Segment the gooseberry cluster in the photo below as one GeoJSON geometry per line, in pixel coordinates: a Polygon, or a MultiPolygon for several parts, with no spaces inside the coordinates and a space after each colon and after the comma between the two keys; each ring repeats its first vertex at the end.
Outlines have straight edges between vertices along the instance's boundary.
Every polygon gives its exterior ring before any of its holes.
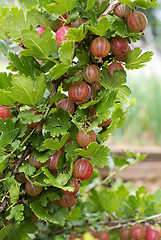
{"type": "Polygon", "coordinates": [[[154,230],[149,223],[145,223],[144,225],[138,224],[133,225],[130,229],[130,227],[124,227],[120,228],[119,232],[119,236],[121,240],[133,240],[131,239],[138,240],[143,240],[141,239],[150,240],[160,240],[161,235],[160,231],[156,230],[154,225],[154,230]]]}

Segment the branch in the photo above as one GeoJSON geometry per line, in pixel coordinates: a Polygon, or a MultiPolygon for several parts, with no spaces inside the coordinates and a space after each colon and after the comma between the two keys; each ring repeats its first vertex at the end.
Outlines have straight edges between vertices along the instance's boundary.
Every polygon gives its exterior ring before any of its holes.
{"type": "MultiPolygon", "coordinates": [[[[154,215],[151,216],[141,220],[135,220],[131,219],[125,220],[109,220],[101,221],[96,224],[101,225],[106,225],[106,229],[109,230],[120,228],[124,226],[132,225],[138,223],[144,223],[149,222],[151,224],[161,223],[161,221],[159,220],[155,220],[154,222],[154,219],[161,217],[161,212],[160,214],[154,215]],[[108,227],[107,225],[114,225],[108,227]]],[[[71,226],[70,227],[61,229],[53,233],[52,236],[53,236],[67,232],[73,230],[77,228],[80,228],[86,226],[91,226],[94,224],[87,221],[83,222],[85,223],[79,224],[78,224],[71,226]]]]}
{"type": "Polygon", "coordinates": [[[103,17],[107,15],[112,11],[113,11],[114,8],[120,4],[119,1],[115,0],[117,1],[111,1],[107,9],[99,16],[98,21],[99,23],[99,20],[103,17]]]}

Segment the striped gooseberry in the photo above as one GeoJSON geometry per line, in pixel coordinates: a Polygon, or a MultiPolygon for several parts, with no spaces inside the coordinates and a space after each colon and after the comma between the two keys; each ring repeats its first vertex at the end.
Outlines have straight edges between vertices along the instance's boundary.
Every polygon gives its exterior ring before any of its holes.
{"type": "Polygon", "coordinates": [[[149,229],[149,231],[148,229],[145,236],[145,240],[160,240],[160,236],[159,232],[153,229],[149,229]]]}
{"type": "Polygon", "coordinates": [[[64,207],[70,208],[76,204],[77,200],[77,195],[75,194],[70,195],[64,194],[60,199],[55,201],[56,203],[64,207]]]}
{"type": "Polygon", "coordinates": [[[34,166],[36,168],[40,168],[43,164],[43,163],[37,160],[36,157],[31,154],[30,154],[29,158],[29,162],[31,166],[34,166]]]}
{"type": "Polygon", "coordinates": [[[77,141],[79,145],[83,148],[86,148],[90,143],[95,142],[96,142],[96,135],[94,131],[92,130],[86,133],[85,131],[86,129],[82,130],[80,130],[77,135],[77,141]]]}
{"type": "Polygon", "coordinates": [[[27,181],[25,185],[25,189],[28,195],[33,196],[37,196],[42,192],[43,188],[44,187],[38,186],[29,181],[27,181]]]}
{"type": "Polygon", "coordinates": [[[76,81],[78,82],[75,82],[70,86],[68,91],[69,95],[70,98],[78,105],[82,103],[84,103],[88,101],[91,96],[91,89],[89,85],[85,82],[81,81],[76,81]]]}
{"type": "Polygon", "coordinates": [[[122,69],[124,69],[122,65],[120,65],[122,64],[118,62],[114,62],[110,64],[107,68],[107,69],[109,72],[111,77],[113,77],[113,73],[115,70],[119,70],[120,71],[122,69]]]}
{"type": "Polygon", "coordinates": [[[12,118],[13,117],[9,109],[9,107],[0,105],[0,118],[2,118],[4,122],[7,118],[12,118]]]}
{"type": "Polygon", "coordinates": [[[62,152],[58,150],[56,151],[55,152],[55,153],[49,157],[48,164],[48,168],[53,171],[55,170],[58,162],[59,157],[61,153],[62,152]]]}
{"type": "Polygon", "coordinates": [[[91,83],[97,82],[99,80],[101,76],[101,71],[98,66],[93,64],[94,65],[88,65],[83,71],[83,76],[86,82],[91,83]]]}
{"type": "Polygon", "coordinates": [[[143,240],[141,239],[145,238],[145,230],[144,226],[143,226],[140,224],[136,224],[134,225],[133,225],[130,232],[132,233],[130,233],[132,238],[132,239],[137,240],[143,240]]]}
{"type": "Polygon", "coordinates": [[[119,231],[119,234],[120,240],[131,240],[130,228],[126,227],[121,227],[119,231]]]}
{"type": "Polygon", "coordinates": [[[129,27],[131,31],[136,32],[141,32],[146,28],[148,21],[146,17],[143,13],[138,11],[139,12],[135,12],[131,13],[127,20],[128,27],[129,27]]]}
{"type": "Polygon", "coordinates": [[[68,111],[72,116],[75,111],[75,106],[73,101],[69,98],[63,98],[65,99],[61,99],[58,103],[56,109],[57,110],[60,108],[65,109],[63,110],[68,111]]]}
{"type": "Polygon", "coordinates": [[[114,15],[115,15],[122,19],[122,20],[126,20],[128,18],[132,11],[130,7],[128,5],[124,4],[120,3],[122,4],[120,4],[114,8],[114,12],[113,10],[114,15]]]}
{"type": "Polygon", "coordinates": [[[90,178],[93,172],[93,168],[90,162],[85,159],[78,159],[73,165],[73,176],[78,179],[82,180],[86,180],[90,178]]]}
{"type": "Polygon", "coordinates": [[[110,45],[111,43],[111,49],[113,53],[117,60],[124,62],[125,62],[125,59],[128,53],[131,53],[131,48],[126,38],[118,37],[119,36],[112,38],[110,45]]]}
{"type": "Polygon", "coordinates": [[[64,36],[67,35],[68,31],[70,28],[71,27],[66,26],[62,26],[64,27],[59,28],[56,33],[56,41],[59,46],[63,45],[62,44],[62,41],[69,40],[67,37],[64,36]]]}
{"type": "Polygon", "coordinates": [[[107,56],[109,54],[110,50],[110,44],[108,40],[104,37],[99,37],[95,38],[92,42],[91,47],[91,52],[92,52],[94,56],[101,58],[103,58],[107,56]]]}
{"type": "Polygon", "coordinates": [[[72,191],[66,190],[61,190],[65,193],[63,194],[72,195],[78,192],[80,187],[80,181],[78,179],[74,178],[73,178],[69,181],[68,185],[72,187],[74,189],[72,191]]]}

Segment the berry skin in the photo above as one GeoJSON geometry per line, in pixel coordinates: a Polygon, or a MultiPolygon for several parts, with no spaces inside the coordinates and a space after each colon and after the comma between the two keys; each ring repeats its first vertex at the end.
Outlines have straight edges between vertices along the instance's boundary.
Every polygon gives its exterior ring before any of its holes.
{"type": "Polygon", "coordinates": [[[28,195],[33,196],[37,196],[42,192],[43,188],[40,186],[35,185],[32,183],[28,181],[27,181],[25,185],[25,189],[28,195]]]}
{"type": "Polygon", "coordinates": [[[88,65],[83,71],[83,75],[86,82],[91,83],[97,82],[100,78],[101,76],[101,72],[98,66],[96,65],[88,65]]]}
{"type": "Polygon", "coordinates": [[[122,19],[122,20],[126,20],[129,16],[131,13],[132,12],[130,7],[128,5],[124,4],[120,4],[116,7],[115,7],[113,12],[114,14],[115,15],[122,19]]]}
{"type": "Polygon", "coordinates": [[[113,77],[113,73],[115,70],[119,70],[120,71],[122,69],[124,69],[122,65],[120,65],[122,64],[118,62],[114,62],[110,64],[107,69],[109,72],[111,77],[113,77]]]}
{"type": "Polygon", "coordinates": [[[0,105],[0,118],[4,119],[2,120],[4,121],[8,118],[12,118],[13,117],[8,107],[0,105]]]}
{"type": "Polygon", "coordinates": [[[42,34],[46,29],[46,27],[45,27],[39,26],[41,27],[37,27],[36,30],[38,33],[40,37],[40,39],[42,34]]]}
{"type": "Polygon", "coordinates": [[[141,32],[146,28],[148,21],[145,15],[141,12],[135,12],[131,13],[127,20],[128,27],[132,30],[130,31],[137,32],[141,32]]]}
{"type": "Polygon", "coordinates": [[[77,141],[79,145],[83,148],[86,148],[90,143],[95,142],[96,142],[96,135],[94,131],[92,129],[90,132],[86,133],[84,131],[80,130],[77,135],[77,141]]]}
{"type": "Polygon", "coordinates": [[[92,41],[91,48],[91,52],[92,52],[94,56],[103,58],[107,56],[109,54],[110,50],[110,45],[109,41],[106,38],[102,37],[98,37],[96,38],[92,41]]]}
{"type": "Polygon", "coordinates": [[[62,44],[62,41],[69,40],[69,39],[64,36],[67,35],[68,31],[70,28],[71,27],[66,26],[62,26],[64,27],[59,28],[56,33],[56,41],[59,46],[63,45],[62,44]]]}
{"type": "Polygon", "coordinates": [[[151,229],[149,231],[148,229],[145,236],[145,240],[160,240],[160,235],[158,231],[151,229]]]}
{"type": "Polygon", "coordinates": [[[89,179],[93,172],[93,168],[90,162],[85,159],[79,159],[74,163],[73,168],[73,176],[78,179],[82,180],[86,180],[89,179]]]}
{"type": "Polygon", "coordinates": [[[137,225],[132,226],[131,231],[131,235],[132,239],[137,240],[142,240],[145,236],[145,230],[144,226],[143,226],[140,224],[135,224],[137,225]]]}
{"type": "Polygon", "coordinates": [[[65,99],[61,99],[58,103],[56,109],[57,110],[60,108],[65,109],[63,110],[68,111],[72,116],[74,114],[75,110],[75,106],[72,100],[68,98],[63,98],[65,99]]]}

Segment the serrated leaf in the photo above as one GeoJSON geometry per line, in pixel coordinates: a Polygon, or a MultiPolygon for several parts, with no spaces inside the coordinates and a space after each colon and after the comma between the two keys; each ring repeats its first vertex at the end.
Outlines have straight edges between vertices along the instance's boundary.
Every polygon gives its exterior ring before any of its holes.
{"type": "Polygon", "coordinates": [[[87,6],[85,10],[85,11],[89,11],[89,10],[93,9],[94,5],[95,5],[95,1],[97,0],[87,0],[87,6]]]}
{"type": "Polygon", "coordinates": [[[24,124],[30,123],[29,124],[33,122],[39,122],[43,116],[42,114],[38,114],[36,115],[32,114],[29,110],[23,110],[25,111],[21,111],[18,116],[24,124]]]}
{"type": "Polygon", "coordinates": [[[25,104],[29,104],[33,105],[40,100],[40,99],[43,95],[45,91],[46,85],[46,79],[44,74],[43,74],[35,79],[37,80],[35,82],[31,77],[27,77],[23,75],[13,75],[12,80],[13,87],[12,87],[10,96],[15,100],[21,103],[25,104]]]}
{"type": "Polygon", "coordinates": [[[81,208],[80,207],[76,207],[74,208],[73,208],[67,216],[67,218],[69,221],[73,221],[77,220],[82,217],[82,216],[81,208]]]}
{"type": "Polygon", "coordinates": [[[115,90],[119,88],[125,83],[126,83],[126,72],[123,70],[116,70],[113,72],[113,76],[112,79],[107,69],[105,68],[103,68],[102,71],[102,75],[100,81],[101,84],[106,88],[112,90],[110,91],[115,90]]]}
{"type": "Polygon", "coordinates": [[[152,51],[148,51],[142,54],[141,55],[142,51],[140,48],[135,48],[132,52],[128,54],[126,58],[126,62],[125,67],[128,69],[132,69],[130,70],[137,69],[141,68],[147,64],[144,64],[150,61],[153,55],[153,52],[152,51]]]}
{"type": "Polygon", "coordinates": [[[14,227],[14,226],[11,222],[10,224],[4,227],[0,230],[0,240],[4,240],[6,236],[8,236],[10,232],[11,232],[14,227]]]}
{"type": "Polygon", "coordinates": [[[74,48],[72,46],[71,42],[67,41],[65,42],[61,45],[59,56],[60,61],[64,64],[69,65],[72,63],[74,52],[74,48]]]}
{"type": "Polygon", "coordinates": [[[135,6],[146,9],[150,7],[157,7],[158,3],[157,5],[157,0],[152,0],[154,1],[148,0],[119,0],[120,3],[123,3],[128,5],[135,6]]]}
{"type": "Polygon", "coordinates": [[[4,124],[4,122],[0,117],[0,133],[1,131],[0,140],[0,146],[3,147],[7,146],[12,143],[19,134],[20,133],[20,129],[15,127],[15,124],[12,119],[8,118],[4,124]]]}
{"type": "Polygon", "coordinates": [[[131,89],[126,85],[122,85],[118,90],[118,94],[117,95],[120,100],[124,100],[124,99],[129,97],[131,93],[131,89]]]}
{"type": "Polygon", "coordinates": [[[102,168],[106,165],[108,164],[109,160],[109,148],[107,146],[99,145],[98,143],[94,142],[92,143],[90,143],[86,149],[87,150],[81,149],[76,149],[75,152],[78,156],[89,158],[90,158],[92,163],[98,167],[102,168]]]}
{"type": "Polygon", "coordinates": [[[14,204],[16,203],[19,198],[20,186],[16,184],[15,186],[14,186],[9,190],[11,203],[14,204]]]}
{"type": "Polygon", "coordinates": [[[46,131],[50,132],[51,136],[54,137],[61,135],[65,135],[70,127],[71,127],[71,123],[70,118],[68,113],[62,109],[58,109],[54,114],[50,114],[48,118],[45,122],[45,124],[44,126],[46,131]]]}
{"type": "Polygon", "coordinates": [[[78,42],[82,40],[83,40],[86,35],[87,31],[86,31],[82,28],[70,28],[68,31],[67,35],[65,36],[68,38],[72,40],[73,41],[78,42]]]}
{"type": "Polygon", "coordinates": [[[78,1],[79,0],[65,0],[67,1],[61,0],[55,0],[54,2],[57,4],[55,5],[54,3],[53,7],[54,10],[60,12],[58,13],[63,14],[70,11],[77,5],[78,1]]]}
{"type": "Polygon", "coordinates": [[[43,146],[48,149],[54,150],[58,150],[62,148],[68,139],[69,137],[69,133],[67,132],[61,139],[60,141],[59,138],[54,138],[56,139],[51,138],[48,138],[44,141],[43,146]]]}
{"type": "Polygon", "coordinates": [[[9,58],[9,51],[8,47],[4,41],[2,40],[0,40],[0,49],[7,58],[9,58]]]}
{"type": "Polygon", "coordinates": [[[24,175],[31,176],[32,176],[36,170],[36,168],[27,163],[23,164],[25,165],[20,166],[18,170],[20,171],[18,172],[23,172],[26,174],[24,175]]]}
{"type": "Polygon", "coordinates": [[[49,199],[52,203],[53,201],[54,200],[58,200],[60,198],[59,194],[55,191],[56,190],[52,188],[51,190],[51,188],[47,190],[42,192],[42,194],[40,196],[39,200],[42,206],[45,207],[47,206],[48,202],[49,199]]]}
{"type": "MultiPolygon", "coordinates": [[[[39,60],[49,60],[49,56],[55,51],[52,50],[56,50],[55,48],[55,44],[57,47],[57,44],[51,31],[52,30],[48,28],[42,33],[41,38],[36,30],[23,30],[22,32],[22,36],[24,40],[23,44],[24,44],[27,49],[25,49],[22,51],[20,53],[25,56],[33,56],[37,58],[39,60]]],[[[58,51],[58,48],[57,49],[58,51]]]]}
{"type": "Polygon", "coordinates": [[[23,204],[19,204],[11,208],[10,214],[5,218],[9,220],[13,218],[17,221],[18,220],[22,221],[24,217],[23,214],[24,208],[23,204]]]}
{"type": "Polygon", "coordinates": [[[55,66],[50,69],[49,74],[50,77],[56,80],[67,72],[70,67],[70,65],[62,63],[58,64],[55,65],[55,66]]]}

